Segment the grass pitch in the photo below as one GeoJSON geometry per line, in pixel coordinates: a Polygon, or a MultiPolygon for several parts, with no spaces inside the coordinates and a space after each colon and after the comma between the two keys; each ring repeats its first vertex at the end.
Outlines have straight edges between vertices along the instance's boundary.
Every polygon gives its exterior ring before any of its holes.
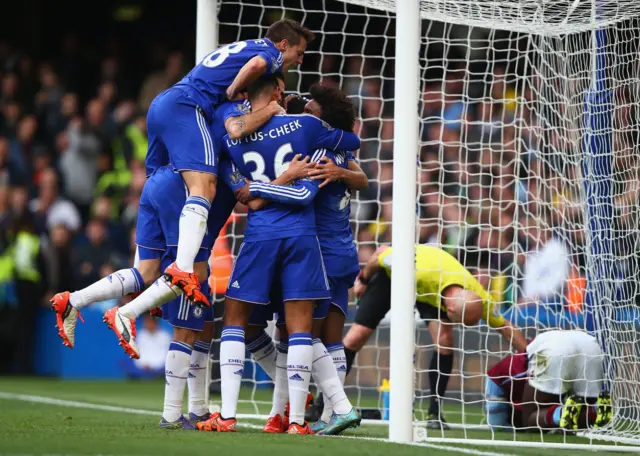
{"type": "MultiPolygon", "coordinates": [[[[55,454],[78,455],[173,455],[177,454],[208,455],[212,453],[262,456],[300,454],[305,456],[352,455],[393,456],[462,454],[481,455],[520,455],[525,456],[549,453],[548,449],[458,445],[447,443],[408,445],[391,444],[380,440],[386,438],[387,428],[382,426],[366,426],[345,433],[346,438],[307,436],[267,435],[260,433],[261,421],[245,420],[244,425],[237,434],[223,434],[162,430],[158,428],[165,382],[135,382],[63,381],[46,379],[1,378],[0,383],[0,455],[34,455],[55,454]]],[[[458,431],[430,434],[435,437],[478,439],[491,439],[490,433],[482,431],[458,431]]],[[[546,436],[545,442],[587,443],[581,437],[546,436]]],[[[539,442],[541,437],[537,434],[518,434],[516,439],[539,442]]],[[[451,421],[460,421],[459,411],[453,409],[446,412],[451,421]]],[[[577,454],[576,450],[551,450],[555,456],[577,454]]],[[[244,405],[240,412],[255,413],[255,408],[244,405]]],[[[262,390],[255,399],[267,398],[269,393],[262,390]]],[[[476,412],[467,416],[479,416],[476,412]]]]}

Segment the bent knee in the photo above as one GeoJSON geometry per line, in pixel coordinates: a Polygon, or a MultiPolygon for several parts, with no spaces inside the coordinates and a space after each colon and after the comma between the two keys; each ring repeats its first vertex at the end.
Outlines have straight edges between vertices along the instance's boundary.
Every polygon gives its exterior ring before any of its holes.
{"type": "Polygon", "coordinates": [[[365,344],[373,332],[373,330],[369,328],[362,325],[357,324],[353,324],[345,336],[343,340],[343,345],[350,350],[356,352],[360,350],[365,344]]]}
{"type": "Polygon", "coordinates": [[[140,262],[137,269],[141,276],[144,282],[145,286],[147,286],[151,284],[160,277],[161,273],[160,267],[161,265],[161,258],[156,259],[140,260],[140,262]]]}

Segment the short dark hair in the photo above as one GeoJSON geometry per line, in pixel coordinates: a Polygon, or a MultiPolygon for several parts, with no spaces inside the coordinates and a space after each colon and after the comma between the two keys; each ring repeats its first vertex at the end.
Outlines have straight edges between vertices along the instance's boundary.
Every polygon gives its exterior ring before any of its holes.
{"type": "Polygon", "coordinates": [[[280,72],[269,75],[263,76],[252,83],[247,87],[247,95],[250,100],[255,98],[260,95],[264,92],[268,90],[273,90],[278,87],[279,81],[284,80],[284,75],[280,72]]]}
{"type": "Polygon", "coordinates": [[[315,37],[314,33],[296,21],[289,19],[282,19],[272,24],[267,31],[265,37],[275,43],[279,42],[286,39],[293,45],[299,44],[302,37],[308,42],[311,42],[315,37]]]}
{"type": "Polygon", "coordinates": [[[314,84],[310,89],[311,98],[319,104],[322,110],[321,118],[332,127],[349,132],[353,131],[356,114],[354,106],[343,91],[337,87],[321,84],[314,84]]]}

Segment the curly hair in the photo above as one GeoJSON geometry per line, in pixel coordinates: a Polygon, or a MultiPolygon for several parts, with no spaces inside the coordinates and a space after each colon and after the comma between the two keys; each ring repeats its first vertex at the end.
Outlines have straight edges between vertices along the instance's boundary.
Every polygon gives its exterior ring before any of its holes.
{"type": "Polygon", "coordinates": [[[356,115],[355,108],[344,92],[340,88],[322,84],[314,84],[310,89],[310,97],[319,104],[322,110],[321,118],[332,127],[350,132],[353,131],[356,115]]]}

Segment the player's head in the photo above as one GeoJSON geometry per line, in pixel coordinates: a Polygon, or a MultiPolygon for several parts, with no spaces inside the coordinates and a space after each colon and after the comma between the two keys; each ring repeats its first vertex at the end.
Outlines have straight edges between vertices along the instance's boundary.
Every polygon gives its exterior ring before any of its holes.
{"type": "Polygon", "coordinates": [[[314,84],[310,90],[311,99],[306,105],[304,111],[315,116],[320,118],[329,124],[331,127],[346,131],[353,131],[356,115],[355,108],[344,92],[339,88],[323,84],[314,84]]]}
{"type": "Polygon", "coordinates": [[[302,64],[304,53],[308,43],[314,39],[315,35],[308,29],[304,27],[299,23],[290,19],[282,19],[272,24],[269,28],[265,36],[268,39],[273,42],[283,55],[283,67],[286,71],[289,67],[302,64]]]}
{"type": "Polygon", "coordinates": [[[482,299],[474,292],[466,290],[459,286],[455,285],[446,288],[443,292],[443,302],[447,310],[448,319],[453,323],[462,323],[467,326],[472,326],[478,323],[483,318],[483,306],[482,299]]]}
{"type": "Polygon", "coordinates": [[[247,95],[252,104],[252,107],[257,104],[261,104],[260,102],[267,104],[272,101],[282,102],[282,97],[285,87],[284,78],[282,73],[277,73],[261,77],[247,87],[247,95]]]}

